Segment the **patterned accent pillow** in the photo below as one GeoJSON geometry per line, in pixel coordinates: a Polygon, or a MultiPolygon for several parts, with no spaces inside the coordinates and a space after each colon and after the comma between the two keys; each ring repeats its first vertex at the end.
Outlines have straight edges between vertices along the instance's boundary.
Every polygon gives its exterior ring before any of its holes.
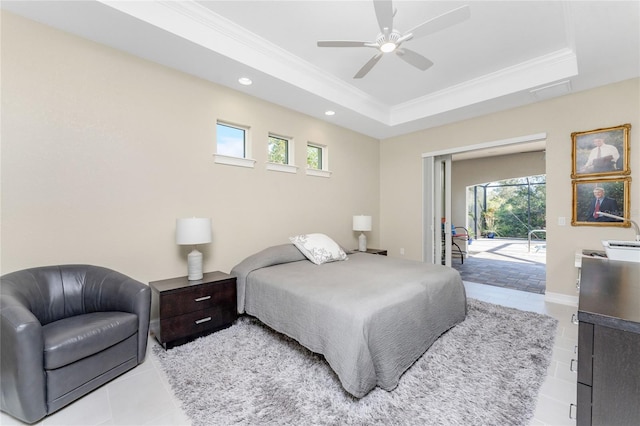
{"type": "Polygon", "coordinates": [[[310,261],[318,265],[329,262],[346,260],[347,256],[343,249],[338,244],[325,234],[315,233],[311,234],[304,234],[288,238],[310,261]]]}

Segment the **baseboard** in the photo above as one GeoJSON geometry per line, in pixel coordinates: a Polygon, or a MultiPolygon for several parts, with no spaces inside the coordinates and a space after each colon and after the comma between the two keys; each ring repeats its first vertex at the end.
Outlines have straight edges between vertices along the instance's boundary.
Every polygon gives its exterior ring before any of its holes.
{"type": "Polygon", "coordinates": [[[151,333],[154,330],[158,330],[160,325],[160,323],[159,319],[151,319],[150,322],[149,329],[151,333]]]}
{"type": "Polygon", "coordinates": [[[556,303],[560,304],[573,306],[578,307],[578,296],[572,296],[560,293],[547,292],[545,294],[545,302],[556,303]]]}

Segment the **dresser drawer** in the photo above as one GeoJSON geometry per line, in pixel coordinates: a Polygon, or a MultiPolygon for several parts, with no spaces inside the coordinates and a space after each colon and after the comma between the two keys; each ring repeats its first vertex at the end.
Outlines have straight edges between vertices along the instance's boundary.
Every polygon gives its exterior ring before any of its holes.
{"type": "Polygon", "coordinates": [[[580,383],[591,386],[592,385],[593,369],[593,351],[594,329],[593,324],[584,322],[579,322],[578,345],[578,370],[577,381],[580,383]]]}
{"type": "Polygon", "coordinates": [[[161,342],[167,342],[214,329],[222,328],[231,324],[237,318],[236,310],[218,306],[208,309],[190,313],[166,319],[160,320],[161,332],[161,342]]]}
{"type": "Polygon", "coordinates": [[[163,295],[160,301],[160,318],[169,318],[183,314],[211,308],[223,304],[227,305],[231,302],[235,304],[236,300],[236,287],[235,278],[227,281],[210,284],[205,284],[195,287],[182,289],[182,290],[163,295]]]}
{"type": "Polygon", "coordinates": [[[577,383],[577,409],[576,426],[591,426],[592,410],[591,412],[592,396],[592,387],[585,385],[581,383],[577,383]]]}

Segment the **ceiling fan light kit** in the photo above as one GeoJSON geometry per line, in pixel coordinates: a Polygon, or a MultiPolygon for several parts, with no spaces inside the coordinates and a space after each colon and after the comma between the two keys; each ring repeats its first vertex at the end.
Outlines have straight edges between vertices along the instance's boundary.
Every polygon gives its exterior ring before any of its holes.
{"type": "Polygon", "coordinates": [[[396,48],[397,47],[395,43],[391,42],[386,42],[380,46],[380,50],[384,53],[388,53],[393,52],[396,48]]]}
{"type": "Polygon", "coordinates": [[[317,47],[367,47],[379,50],[355,75],[355,79],[362,78],[371,70],[384,54],[393,52],[407,63],[423,71],[432,66],[433,62],[417,52],[404,48],[400,48],[401,44],[412,39],[412,38],[434,33],[470,18],[469,5],[459,7],[420,24],[403,34],[393,28],[393,19],[395,14],[391,0],[374,0],[374,7],[380,30],[375,42],[337,40],[333,41],[317,41],[317,47]]]}

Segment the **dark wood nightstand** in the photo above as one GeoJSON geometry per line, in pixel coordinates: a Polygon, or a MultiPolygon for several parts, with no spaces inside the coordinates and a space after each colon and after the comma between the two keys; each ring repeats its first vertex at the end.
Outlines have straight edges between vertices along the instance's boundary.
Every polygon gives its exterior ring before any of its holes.
{"type": "MultiPolygon", "coordinates": [[[[366,252],[363,253],[366,253],[371,254],[382,255],[387,256],[387,250],[385,249],[381,249],[367,248],[366,252]]],[[[354,250],[354,253],[358,253],[359,251],[358,250],[354,250]]],[[[359,252],[361,253],[362,253],[364,252],[359,252]]]]}
{"type": "Polygon", "coordinates": [[[152,291],[151,324],[151,331],[162,345],[166,349],[182,344],[201,336],[230,326],[237,318],[236,278],[228,274],[217,271],[204,274],[201,280],[189,281],[186,276],[177,278],[156,281],[148,283],[152,291]]]}

